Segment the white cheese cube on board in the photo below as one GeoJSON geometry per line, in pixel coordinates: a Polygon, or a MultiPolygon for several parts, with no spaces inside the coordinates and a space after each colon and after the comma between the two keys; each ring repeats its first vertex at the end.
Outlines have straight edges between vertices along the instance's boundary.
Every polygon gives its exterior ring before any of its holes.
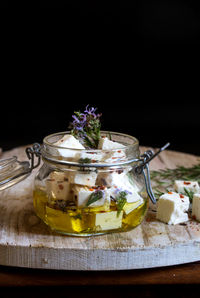
{"type": "Polygon", "coordinates": [[[186,213],[189,209],[189,199],[187,196],[173,192],[168,192],[170,193],[163,194],[159,199],[157,205],[157,213],[156,218],[161,221],[167,224],[174,225],[188,221],[188,214],[186,213]]]}
{"type": "Polygon", "coordinates": [[[192,204],[192,217],[196,220],[200,222],[200,194],[196,193],[198,194],[194,194],[192,204]]]}
{"type": "MultiPolygon", "coordinates": [[[[82,208],[86,207],[88,201],[91,195],[97,191],[96,189],[80,186],[74,185],[73,188],[74,195],[74,199],[77,205],[77,207],[82,208]]],[[[107,190],[102,190],[103,192],[103,197],[97,201],[89,205],[90,208],[94,207],[98,207],[110,204],[110,199],[109,192],[105,191],[107,190]]]]}
{"type": "Polygon", "coordinates": [[[118,213],[117,211],[110,211],[112,212],[97,213],[95,216],[95,226],[99,232],[100,231],[101,231],[117,229],[122,227],[122,220],[123,212],[118,213]]]}
{"type": "Polygon", "coordinates": [[[59,153],[62,157],[74,159],[79,159],[80,155],[80,152],[76,152],[76,150],[69,150],[72,149],[85,149],[85,148],[74,136],[70,135],[65,135],[65,136],[55,143],[53,144],[60,147],[64,147],[66,149],[57,149],[59,153]]]}
{"type": "Polygon", "coordinates": [[[51,172],[49,176],[46,181],[46,188],[47,194],[50,200],[70,200],[72,196],[71,187],[70,183],[69,182],[68,174],[63,172],[51,172]]]}
{"type": "Polygon", "coordinates": [[[191,191],[195,193],[196,193],[200,192],[200,188],[198,182],[194,181],[188,181],[176,180],[174,183],[174,188],[178,193],[182,193],[185,194],[185,189],[189,190],[187,191],[191,191]]]}
{"type": "Polygon", "coordinates": [[[88,186],[90,187],[95,186],[97,177],[97,173],[93,171],[92,171],[88,173],[78,171],[76,172],[71,172],[69,179],[70,183],[80,185],[88,186]]]}

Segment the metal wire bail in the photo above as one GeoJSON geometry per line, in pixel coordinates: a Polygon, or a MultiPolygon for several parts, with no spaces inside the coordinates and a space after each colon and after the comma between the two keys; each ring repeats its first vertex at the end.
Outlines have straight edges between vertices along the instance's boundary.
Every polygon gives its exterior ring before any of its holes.
{"type": "Polygon", "coordinates": [[[41,161],[41,151],[40,153],[41,147],[39,143],[34,143],[32,147],[30,147],[26,148],[26,153],[29,160],[31,160],[30,169],[31,171],[39,166],[41,161]],[[37,162],[35,165],[35,155],[37,158],[37,162]]]}
{"type": "Polygon", "coordinates": [[[149,166],[149,162],[153,160],[153,159],[163,151],[170,146],[170,143],[168,143],[164,146],[156,153],[155,154],[153,150],[150,150],[146,151],[142,156],[141,154],[141,159],[142,161],[140,165],[135,168],[135,172],[138,176],[139,175],[143,174],[145,182],[147,193],[153,204],[156,204],[156,199],[153,192],[151,185],[150,173],[149,166]]]}

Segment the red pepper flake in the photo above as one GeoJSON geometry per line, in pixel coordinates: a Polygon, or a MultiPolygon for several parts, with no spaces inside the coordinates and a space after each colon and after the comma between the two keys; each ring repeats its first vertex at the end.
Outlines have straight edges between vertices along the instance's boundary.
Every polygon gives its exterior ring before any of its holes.
{"type": "Polygon", "coordinates": [[[65,187],[61,184],[58,185],[58,186],[60,190],[63,190],[64,188],[65,187]]]}
{"type": "Polygon", "coordinates": [[[120,153],[123,151],[119,150],[116,152],[120,153]]]}
{"type": "Polygon", "coordinates": [[[180,194],[180,198],[184,198],[184,195],[180,194]]]}
{"type": "Polygon", "coordinates": [[[192,182],[188,182],[184,181],[185,186],[186,185],[190,185],[191,183],[192,182]]]}
{"type": "Polygon", "coordinates": [[[173,194],[173,192],[168,192],[168,194],[173,194]]]}
{"type": "Polygon", "coordinates": [[[94,188],[90,188],[89,191],[94,191],[94,188]]]}
{"type": "Polygon", "coordinates": [[[101,190],[105,190],[106,187],[104,186],[99,186],[98,188],[101,190]]]}
{"type": "Polygon", "coordinates": [[[112,159],[117,159],[119,157],[112,157],[112,159]]]}

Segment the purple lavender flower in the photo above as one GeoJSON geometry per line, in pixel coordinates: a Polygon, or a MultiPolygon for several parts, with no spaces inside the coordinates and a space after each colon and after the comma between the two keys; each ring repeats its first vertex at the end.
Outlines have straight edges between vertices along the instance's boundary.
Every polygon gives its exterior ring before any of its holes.
{"type": "MultiPolygon", "coordinates": [[[[85,111],[84,112],[88,114],[94,114],[96,112],[97,108],[91,107],[89,110],[88,106],[89,108],[89,105],[87,105],[85,111]]],[[[95,114],[95,116],[96,116],[96,115],[95,114]]]]}
{"type": "Polygon", "coordinates": [[[78,112],[74,112],[75,115],[72,116],[73,120],[74,121],[70,124],[71,132],[72,134],[81,141],[81,143],[86,145],[86,148],[98,148],[98,145],[100,137],[100,131],[101,125],[100,120],[101,114],[97,114],[95,113],[97,109],[93,107],[89,108],[88,104],[85,109],[84,113],[78,112]]]}
{"type": "Polygon", "coordinates": [[[76,117],[78,116],[72,115],[73,120],[74,118],[73,124],[80,123],[80,120],[76,117]]]}

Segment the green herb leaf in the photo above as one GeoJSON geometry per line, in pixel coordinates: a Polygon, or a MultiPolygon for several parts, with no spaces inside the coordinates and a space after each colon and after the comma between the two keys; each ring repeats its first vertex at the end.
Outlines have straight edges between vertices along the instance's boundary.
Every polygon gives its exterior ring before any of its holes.
{"type": "Polygon", "coordinates": [[[92,160],[88,158],[81,158],[81,160],[80,158],[78,162],[81,164],[86,164],[89,163],[87,164],[91,163],[92,160]]]}
{"type": "Polygon", "coordinates": [[[183,166],[180,166],[174,169],[168,169],[157,171],[151,171],[151,179],[158,184],[162,183],[163,184],[171,182],[172,183],[176,180],[184,180],[188,181],[195,180],[200,183],[200,164],[194,166],[193,167],[187,168],[183,166]]]}
{"type": "Polygon", "coordinates": [[[194,192],[185,188],[184,187],[185,194],[189,197],[190,203],[192,203],[193,199],[194,192]]]}
{"type": "Polygon", "coordinates": [[[118,217],[121,211],[122,211],[124,206],[127,202],[126,195],[127,197],[127,193],[124,191],[120,191],[122,192],[119,192],[116,198],[117,202],[117,215],[118,217]]]}
{"type": "MultiPolygon", "coordinates": [[[[168,188],[174,187],[173,186],[175,180],[196,181],[200,184],[200,163],[196,165],[188,168],[187,168],[183,166],[179,166],[174,169],[167,169],[156,171],[151,171],[151,177],[153,188],[159,195],[158,190],[158,188],[160,192],[164,191],[168,188]]],[[[185,188],[184,190],[186,195],[190,198],[190,202],[192,202],[194,192],[189,191],[185,188]]]]}
{"type": "Polygon", "coordinates": [[[83,220],[82,219],[82,215],[80,214],[78,214],[72,218],[77,219],[83,220]]]}
{"type": "Polygon", "coordinates": [[[103,198],[103,191],[99,190],[91,194],[86,205],[86,207],[90,206],[90,205],[99,200],[102,198],[103,198]]]}

